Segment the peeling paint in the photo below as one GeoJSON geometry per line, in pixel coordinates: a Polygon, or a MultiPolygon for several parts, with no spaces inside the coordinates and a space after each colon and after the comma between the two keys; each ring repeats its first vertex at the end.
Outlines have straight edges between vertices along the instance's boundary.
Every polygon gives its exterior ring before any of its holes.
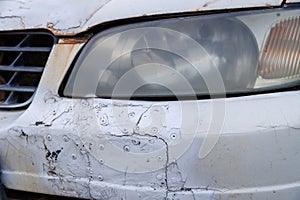
{"type": "MultiPolygon", "coordinates": [[[[7,133],[1,131],[1,135],[8,134],[7,140],[0,140],[0,150],[3,163],[5,185],[14,189],[33,190],[27,182],[36,183],[35,191],[53,194],[83,198],[140,199],[166,198],[175,199],[234,199],[236,194],[243,199],[247,199],[256,190],[269,197],[273,197],[273,187],[267,187],[255,188],[254,186],[263,181],[274,181],[272,177],[264,172],[259,174],[260,178],[250,179],[251,173],[247,173],[242,169],[247,169],[246,160],[261,149],[257,141],[258,136],[263,144],[266,138],[275,149],[265,149],[265,153],[268,159],[258,164],[253,163],[251,169],[261,166],[269,170],[281,171],[279,164],[288,164],[293,160],[294,172],[298,169],[296,160],[297,154],[293,155],[287,154],[292,148],[296,154],[300,152],[298,145],[292,145],[291,140],[299,137],[299,127],[296,122],[283,125],[281,119],[290,117],[297,119],[297,114],[290,116],[288,107],[292,105],[280,104],[282,96],[277,98],[283,112],[281,116],[274,115],[272,119],[273,124],[277,117],[278,125],[260,125],[259,121],[263,122],[265,118],[254,117],[251,121],[244,122],[251,126],[248,130],[251,134],[241,132],[234,122],[235,118],[226,119],[225,132],[211,154],[201,161],[197,159],[197,152],[201,143],[201,138],[196,139],[194,143],[187,152],[175,161],[169,158],[170,151],[169,146],[180,137],[180,130],[170,124],[163,127],[169,131],[164,132],[146,133],[142,131],[151,118],[151,111],[156,109],[157,103],[163,107],[167,118],[178,112],[174,103],[166,103],[126,102],[113,102],[109,100],[74,100],[61,98],[57,99],[55,94],[45,91],[37,104],[33,104],[29,109],[36,109],[35,106],[44,108],[42,112],[32,118],[22,126],[28,117],[24,114],[18,126],[11,127],[7,133]],[[108,164],[106,158],[99,159],[94,153],[97,148],[100,152],[108,148],[106,143],[99,142],[98,137],[104,139],[125,153],[142,153],[163,150],[163,154],[156,158],[162,162],[162,168],[144,173],[135,173],[125,168],[118,170],[108,164]],[[134,126],[138,125],[141,130],[130,129],[126,132],[122,131],[115,123],[115,116],[108,111],[113,107],[120,109],[129,108],[127,113],[134,126]],[[92,140],[82,140],[77,133],[78,130],[86,133],[92,140]],[[94,128],[91,119],[96,120],[102,132],[97,132],[94,128]],[[26,172],[19,175],[12,173],[16,170],[26,172]],[[277,138],[270,139],[275,130],[277,138]],[[245,188],[237,188],[241,184],[246,184],[245,188]],[[52,122],[50,126],[45,126],[46,121],[52,122]],[[81,110],[81,115],[76,114],[77,109],[81,110]],[[238,148],[241,154],[235,153],[238,148]],[[272,153],[280,149],[280,153],[272,153]],[[238,173],[239,179],[234,178],[238,173]],[[283,159],[290,160],[286,163],[283,159]],[[67,109],[72,105],[72,109],[67,109]],[[33,125],[38,122],[38,126],[33,125]]],[[[265,97],[246,97],[248,104],[256,105],[257,117],[271,100],[265,97]]],[[[240,104],[236,100],[229,99],[229,112],[234,112],[230,116],[242,115],[249,120],[248,114],[238,112],[240,104]]],[[[282,187],[295,194],[300,185],[296,182],[289,185],[282,185],[282,187]]],[[[209,117],[209,106],[202,102],[203,106],[202,115],[209,117]]],[[[125,164],[120,155],[112,152],[111,156],[121,159],[119,165],[125,164]]],[[[295,96],[294,92],[286,95],[286,100],[295,96]]],[[[290,176],[290,171],[281,175],[285,177],[290,176]]],[[[274,190],[279,191],[283,190],[280,186],[274,190]]],[[[202,126],[207,124],[204,119],[202,126]]],[[[299,101],[293,101],[296,105],[299,101]]]]}
{"type": "Polygon", "coordinates": [[[188,12],[211,10],[229,9],[251,7],[277,6],[281,5],[282,0],[253,0],[245,2],[238,0],[224,1],[188,0],[184,2],[177,0],[173,1],[171,5],[168,1],[154,0],[150,1],[146,0],[135,1],[101,0],[90,0],[88,4],[84,3],[79,0],[66,0],[60,1],[60,3],[69,6],[58,6],[56,1],[47,2],[43,9],[40,5],[40,1],[36,0],[29,1],[19,0],[9,0],[1,2],[0,23],[0,30],[4,31],[28,29],[47,29],[56,35],[74,35],[83,32],[96,25],[120,19],[163,14],[169,13],[188,12]]]}
{"type": "Polygon", "coordinates": [[[92,34],[90,34],[83,37],[77,38],[72,37],[70,38],[61,38],[59,41],[59,43],[68,44],[77,44],[86,43],[92,36],[92,34]]]}
{"type": "MultiPolygon", "coordinates": [[[[299,91],[226,99],[227,111],[221,137],[213,150],[203,160],[198,157],[199,148],[211,123],[212,109],[210,100],[203,100],[195,102],[200,109],[197,114],[189,102],[184,102],[180,105],[176,102],[114,101],[106,99],[71,99],[60,97],[58,93],[59,86],[74,58],[90,36],[79,38],[61,38],[51,54],[33,103],[26,111],[0,112],[0,156],[3,172],[3,181],[5,186],[13,189],[89,199],[239,199],[287,199],[300,195],[299,168],[300,115],[298,111],[300,95],[299,91]],[[199,132],[189,135],[184,133],[193,133],[191,126],[181,127],[182,105],[188,105],[184,108],[189,114],[186,119],[192,123],[196,115],[200,115],[199,132]],[[175,148],[182,142],[186,142],[185,148],[175,148]],[[253,162],[258,155],[262,156],[260,162],[253,162]],[[280,110],[280,116],[274,108],[280,110]]],[[[22,4],[20,16],[9,15],[10,11],[1,12],[0,28],[14,29],[29,28],[46,28],[60,35],[70,35],[83,31],[96,24],[126,16],[146,15],[181,11],[217,9],[233,1],[188,1],[179,3],[174,7],[167,1],[140,2],[112,1],[92,1],[98,3],[87,15],[83,11],[69,21],[70,25],[64,24],[64,20],[55,18],[63,9],[50,14],[47,23],[36,20],[29,22],[33,8],[37,9],[33,3],[22,1],[9,1],[18,5],[22,4]],[[129,7],[134,3],[132,15],[121,10],[121,6],[129,7]],[[103,17],[117,4],[116,11],[109,17],[103,17]]],[[[278,5],[282,1],[249,1],[246,6],[278,5]]],[[[237,2],[233,7],[242,7],[237,2]]],[[[7,7],[14,8],[12,3],[7,7]]]]}

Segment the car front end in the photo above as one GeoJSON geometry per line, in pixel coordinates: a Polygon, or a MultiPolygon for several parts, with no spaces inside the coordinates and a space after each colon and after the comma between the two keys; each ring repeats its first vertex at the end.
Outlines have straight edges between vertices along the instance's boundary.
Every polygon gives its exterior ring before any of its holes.
{"type": "Polygon", "coordinates": [[[0,147],[1,180],[6,189],[60,196],[89,199],[248,199],[296,200],[300,198],[300,91],[300,3],[296,1],[263,0],[239,1],[197,1],[193,0],[181,1],[147,0],[131,1],[93,0],[88,2],[67,0],[50,2],[10,0],[0,2],[0,147]]]}

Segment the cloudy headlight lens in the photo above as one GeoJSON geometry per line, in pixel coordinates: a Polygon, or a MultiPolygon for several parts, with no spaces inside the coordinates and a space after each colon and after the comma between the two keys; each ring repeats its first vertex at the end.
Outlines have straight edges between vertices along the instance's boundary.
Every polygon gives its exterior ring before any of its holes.
{"type": "Polygon", "coordinates": [[[272,11],[255,13],[215,14],[217,15],[186,17],[139,23],[113,28],[98,34],[84,48],[75,65],[63,92],[65,96],[76,97],[132,98],[163,97],[194,97],[204,95],[229,94],[260,91],[292,86],[298,84],[300,79],[300,25],[299,10],[292,9],[277,9],[272,11]]]}

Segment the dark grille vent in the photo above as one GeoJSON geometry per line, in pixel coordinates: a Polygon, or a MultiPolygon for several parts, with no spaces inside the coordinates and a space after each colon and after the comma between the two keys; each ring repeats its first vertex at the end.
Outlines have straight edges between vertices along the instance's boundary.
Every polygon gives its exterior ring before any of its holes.
{"type": "Polygon", "coordinates": [[[0,33],[0,108],[18,108],[26,106],[30,104],[39,82],[45,65],[53,45],[56,41],[56,38],[50,34],[41,32],[36,32],[8,33],[0,33]]]}

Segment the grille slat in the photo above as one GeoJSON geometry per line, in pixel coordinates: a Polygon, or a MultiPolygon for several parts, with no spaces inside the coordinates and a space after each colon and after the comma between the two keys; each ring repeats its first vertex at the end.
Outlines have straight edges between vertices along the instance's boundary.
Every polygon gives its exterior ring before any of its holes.
{"type": "Polygon", "coordinates": [[[8,66],[0,65],[0,71],[7,71],[22,72],[26,72],[39,73],[43,72],[44,67],[28,66],[15,66],[17,67],[8,66]]]}
{"type": "Polygon", "coordinates": [[[21,108],[30,104],[32,100],[39,83],[42,74],[52,48],[57,41],[55,37],[48,33],[40,32],[0,32],[0,108],[10,109],[13,108],[21,108]]]}
{"type": "Polygon", "coordinates": [[[16,101],[16,97],[17,97],[15,94],[15,92],[11,92],[3,104],[9,105],[9,102],[15,102],[16,101]]]}
{"type": "Polygon", "coordinates": [[[34,91],[35,93],[36,87],[28,86],[16,86],[4,85],[0,85],[0,90],[2,91],[6,91],[21,92],[28,92],[33,93],[34,91]]]}
{"type": "Polygon", "coordinates": [[[51,48],[35,47],[0,47],[0,51],[15,52],[48,52],[52,49],[51,48]]]}

